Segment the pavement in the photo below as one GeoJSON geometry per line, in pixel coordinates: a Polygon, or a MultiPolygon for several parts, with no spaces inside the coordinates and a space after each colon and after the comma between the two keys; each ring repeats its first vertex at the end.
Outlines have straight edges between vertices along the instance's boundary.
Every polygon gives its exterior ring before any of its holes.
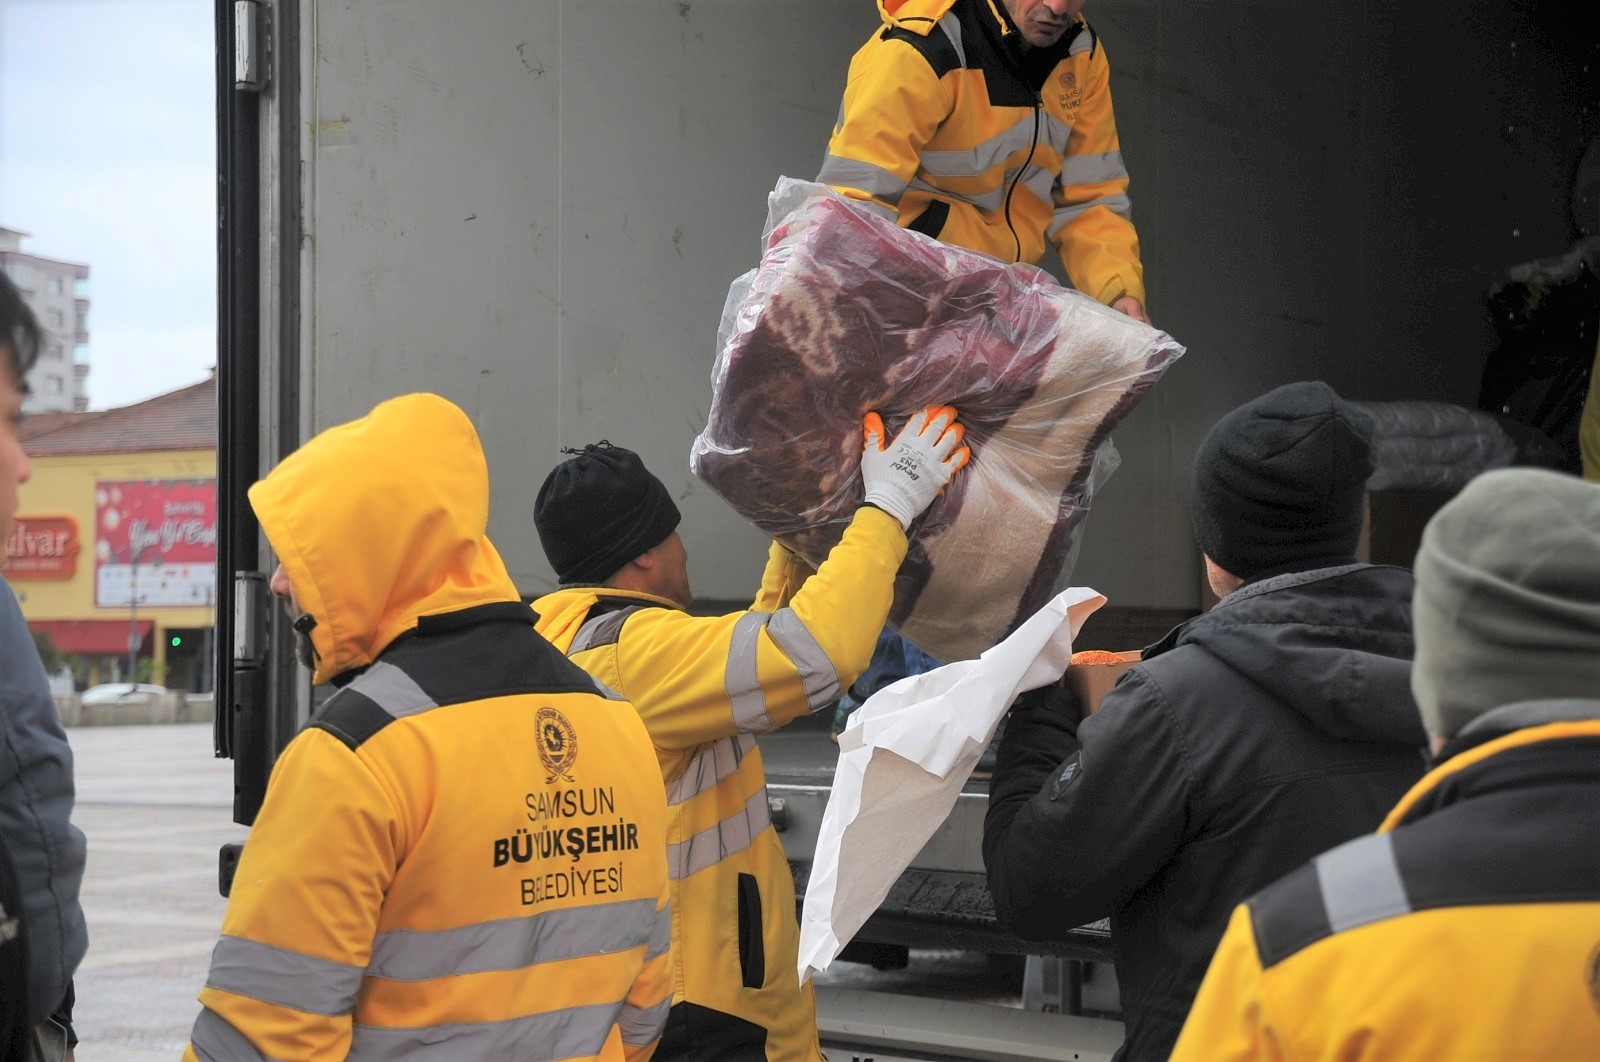
{"type": "Polygon", "coordinates": [[[75,1020],[80,1040],[76,1062],[170,1062],[180,1056],[199,1008],[195,998],[204,982],[226,903],[217,890],[217,854],[222,843],[242,841],[248,831],[232,822],[232,762],[214,758],[209,723],[156,726],[74,727],[66,732],[75,754],[77,804],[74,820],[88,838],[88,861],[82,896],[90,937],[89,951],[77,974],[75,1020]]]}

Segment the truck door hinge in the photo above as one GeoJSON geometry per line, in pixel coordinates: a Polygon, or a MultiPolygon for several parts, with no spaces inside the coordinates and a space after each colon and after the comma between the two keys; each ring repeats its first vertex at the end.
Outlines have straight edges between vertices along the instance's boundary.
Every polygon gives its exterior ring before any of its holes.
{"type": "Polygon", "coordinates": [[[265,89],[269,80],[269,46],[264,5],[258,0],[234,0],[234,86],[237,91],[260,92],[265,89]]]}
{"type": "Polygon", "coordinates": [[[267,576],[260,572],[235,572],[234,579],[233,663],[236,668],[260,667],[264,662],[266,650],[266,629],[268,593],[267,576]]]}

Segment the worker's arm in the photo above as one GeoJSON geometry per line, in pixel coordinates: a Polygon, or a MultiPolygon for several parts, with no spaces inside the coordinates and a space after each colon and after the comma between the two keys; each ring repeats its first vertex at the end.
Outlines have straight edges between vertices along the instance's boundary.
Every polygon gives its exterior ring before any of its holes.
{"type": "Polygon", "coordinates": [[[1136,666],[1106,695],[1096,713],[1073,728],[1074,701],[1044,698],[1024,711],[1014,711],[1006,729],[993,781],[983,843],[988,880],[999,920],[1025,939],[1058,939],[1068,931],[1111,914],[1169,860],[1183,841],[1190,781],[1180,737],[1159,692],[1136,666]],[[1051,769],[1040,766],[1050,755],[1064,754],[1051,769]]]}
{"type": "Polygon", "coordinates": [[[812,574],[812,570],[805,561],[775,539],[769,546],[768,560],[764,570],[760,587],[750,611],[775,612],[787,605],[812,574]]]}
{"type": "Polygon", "coordinates": [[[71,821],[74,804],[73,755],[49,691],[47,677],[21,611],[10,588],[0,580],[0,831],[12,861],[21,908],[0,915],[0,926],[19,916],[28,947],[28,1024],[45,1022],[63,1001],[89,942],[79,892],[85,866],[85,836],[71,821]]]}
{"type": "Polygon", "coordinates": [[[1069,135],[1062,171],[1053,189],[1054,215],[1046,233],[1059,252],[1069,278],[1079,290],[1142,320],[1146,299],[1137,233],[1132,223],[1128,175],[1123,162],[1110,93],[1109,68],[1103,44],[1098,42],[1088,65],[1078,116],[1069,135]],[[1133,314],[1128,304],[1116,305],[1124,297],[1135,301],[1141,312],[1133,314]]]}
{"type": "Polygon", "coordinates": [[[1286,1057],[1283,1047],[1267,1016],[1266,1002],[1262,989],[1263,973],[1248,906],[1242,904],[1235,908],[1171,1056],[1172,1062],[1205,1062],[1235,1060],[1277,1060],[1286,1057]]]}
{"type": "Polygon", "coordinates": [[[751,611],[719,617],[693,617],[674,609],[645,609],[627,618],[616,646],[619,692],[634,704],[658,750],[679,750],[740,733],[763,733],[834,702],[868,665],[893,598],[893,580],[907,550],[907,529],[971,456],[953,408],[940,405],[917,413],[891,443],[877,414],[866,416],[862,474],[865,504],[854,515],[841,540],[785,607],[771,613],[751,611]]]}
{"type": "Polygon", "coordinates": [[[645,609],[628,618],[616,646],[620,692],[635,705],[655,745],[663,749],[683,749],[740,733],[766,732],[832,702],[867,665],[891,603],[893,578],[908,548],[904,530],[894,518],[876,508],[862,507],[824,562],[785,608],[773,612],[749,611],[718,617],[695,617],[673,609],[645,609]]]}
{"type": "Polygon", "coordinates": [[[657,906],[654,924],[641,970],[626,998],[618,1021],[626,1062],[647,1062],[655,1052],[667,1020],[672,1000],[672,980],[670,882],[664,882],[657,906]]]}
{"type": "Polygon", "coordinates": [[[871,43],[853,59],[837,125],[828,144],[828,151],[817,180],[891,221],[897,221],[899,200],[919,168],[922,150],[951,112],[953,104],[949,87],[938,77],[927,59],[905,40],[888,39],[871,43]]]}
{"type": "Polygon", "coordinates": [[[214,952],[186,1059],[260,1057],[304,1060],[345,1059],[351,1045],[353,1011],[370,956],[380,908],[403,852],[396,831],[396,813],[383,787],[356,753],[323,729],[308,729],[291,742],[274,769],[266,796],[238,866],[220,938],[214,952]]]}

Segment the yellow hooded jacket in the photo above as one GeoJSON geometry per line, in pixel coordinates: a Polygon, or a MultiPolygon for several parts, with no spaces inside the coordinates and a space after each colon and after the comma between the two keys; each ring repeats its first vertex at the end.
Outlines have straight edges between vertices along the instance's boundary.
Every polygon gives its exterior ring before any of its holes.
{"type": "Polygon", "coordinates": [[[1334,849],[1236,908],[1172,1055],[1173,1060],[1316,1059],[1320,1060],[1600,1059],[1600,702],[1543,701],[1514,707],[1551,720],[1510,732],[1453,756],[1419,781],[1391,812],[1378,832],[1334,849]]]}
{"type": "Polygon", "coordinates": [[[467,416],[436,395],[411,395],[379,405],[368,417],[318,435],[250,490],[251,501],[311,627],[317,678],[340,686],[282,753],[238,868],[186,1059],[647,1059],[653,1052],[670,1003],[670,920],[665,859],[665,803],[648,737],[633,710],[541,639],[485,532],[489,495],[485,457],[467,416]]]}
{"type": "Polygon", "coordinates": [[[1109,88],[1109,68],[1103,44],[1081,18],[1054,47],[1024,51],[1001,0],[879,0],[884,26],[852,58],[840,113],[818,181],[906,228],[1010,262],[1038,263],[1048,240],[1057,247],[1070,280],[1079,290],[1106,304],[1128,294],[1145,303],[1143,274],[1109,88]]]}
{"type": "Polygon", "coordinates": [[[540,631],[604,684],[623,693],[640,713],[655,745],[669,793],[668,860],[673,889],[673,1014],[662,1046],[675,1059],[763,1059],[778,1062],[820,1058],[812,986],[797,983],[798,937],[793,879],[781,844],[770,824],[762,758],[754,737],[831,703],[865,670],[891,604],[893,580],[908,546],[898,520],[875,508],[863,506],[817,573],[775,542],[752,610],[716,617],[693,617],[665,598],[603,587],[563,588],[534,602],[540,631]]]}

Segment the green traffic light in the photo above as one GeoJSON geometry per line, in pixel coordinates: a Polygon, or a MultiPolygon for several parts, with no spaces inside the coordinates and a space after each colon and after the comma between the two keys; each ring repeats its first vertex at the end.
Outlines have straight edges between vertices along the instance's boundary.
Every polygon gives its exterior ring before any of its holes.
{"type": "Polygon", "coordinates": [[[180,647],[183,640],[181,636],[172,636],[170,640],[170,646],[174,648],[180,647]]]}

